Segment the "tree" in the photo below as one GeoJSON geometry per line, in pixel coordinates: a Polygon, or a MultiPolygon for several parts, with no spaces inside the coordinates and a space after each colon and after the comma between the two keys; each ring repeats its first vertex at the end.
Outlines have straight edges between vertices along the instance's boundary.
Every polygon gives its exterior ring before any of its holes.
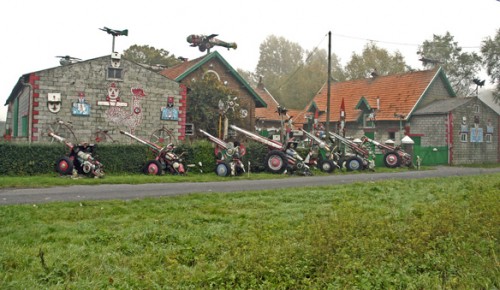
{"type": "Polygon", "coordinates": [[[237,71],[240,76],[250,85],[253,87],[255,87],[258,85],[259,81],[259,77],[256,73],[238,68],[237,71]]]}
{"type": "Polygon", "coordinates": [[[493,90],[493,95],[496,101],[500,103],[500,29],[498,29],[496,34],[494,38],[489,37],[481,43],[481,51],[483,58],[483,63],[486,68],[489,77],[492,84],[496,82],[496,86],[494,92],[493,90]]]}
{"type": "MultiPolygon", "coordinates": [[[[223,85],[215,75],[210,73],[205,75],[202,79],[194,81],[189,84],[188,96],[187,97],[188,102],[186,114],[189,122],[194,124],[195,128],[200,128],[214,135],[216,135],[218,131],[219,119],[219,101],[227,102],[229,96],[236,96],[237,93],[223,85]]],[[[239,109],[235,108],[234,110],[227,110],[226,115],[233,124],[240,120],[239,109]]]]}
{"type": "Polygon", "coordinates": [[[136,63],[146,65],[154,69],[158,69],[158,70],[173,66],[182,62],[174,56],[176,55],[169,55],[170,53],[163,49],[157,49],[151,46],[145,45],[140,46],[138,45],[133,45],[126,49],[123,53],[123,57],[136,63]]]}
{"type": "Polygon", "coordinates": [[[387,75],[405,72],[407,67],[402,54],[398,51],[391,55],[387,50],[376,46],[372,41],[371,43],[366,44],[361,54],[353,53],[350,60],[345,67],[345,72],[347,79],[356,79],[365,78],[371,75],[387,75]]]}
{"type": "Polygon", "coordinates": [[[444,70],[448,78],[453,89],[458,96],[466,97],[472,95],[474,91],[472,84],[473,79],[476,78],[481,69],[481,57],[474,52],[470,53],[462,52],[462,48],[454,40],[454,38],[448,31],[444,36],[434,35],[431,41],[425,40],[417,53],[421,55],[421,59],[422,63],[425,68],[431,68],[439,64],[444,70]]]}
{"type": "MultiPolygon", "coordinates": [[[[271,34],[260,46],[260,55],[258,64],[256,70],[256,75],[262,77],[266,87],[281,105],[289,108],[302,109],[314,96],[321,87],[327,80],[327,67],[328,63],[327,52],[323,49],[316,48],[311,51],[305,51],[299,44],[291,42],[282,37],[277,37],[271,34]]],[[[338,57],[332,53],[332,77],[341,80],[345,79],[338,57]]]]}
{"type": "Polygon", "coordinates": [[[303,64],[303,55],[304,51],[300,45],[289,41],[282,37],[271,35],[260,45],[260,55],[256,70],[256,74],[262,77],[266,84],[267,88],[279,102],[283,102],[283,92],[281,91],[283,84],[289,76],[303,64]]]}
{"type": "MultiPolygon", "coordinates": [[[[288,77],[283,85],[282,90],[284,94],[283,96],[286,106],[290,108],[303,109],[314,97],[318,91],[327,82],[328,74],[328,57],[326,49],[316,49],[307,53],[309,54],[303,65],[296,70],[293,74],[288,77]]],[[[338,58],[335,54],[331,54],[332,78],[339,81],[345,80],[345,78],[342,67],[338,58]]]]}

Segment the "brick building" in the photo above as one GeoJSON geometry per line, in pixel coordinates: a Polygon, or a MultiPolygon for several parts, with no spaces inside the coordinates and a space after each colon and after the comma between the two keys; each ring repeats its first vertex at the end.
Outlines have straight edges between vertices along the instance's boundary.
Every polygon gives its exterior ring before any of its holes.
{"type": "Polygon", "coordinates": [[[421,152],[423,158],[435,158],[442,152],[447,154],[446,158],[449,164],[465,164],[499,162],[500,155],[498,151],[499,145],[499,117],[497,113],[483,102],[476,97],[469,98],[458,98],[434,101],[427,106],[412,113],[411,123],[412,131],[421,133],[413,137],[422,148],[433,148],[430,150],[421,152]]]}
{"type": "MultiPolygon", "coordinates": [[[[216,50],[205,55],[195,59],[187,61],[173,67],[164,70],[159,73],[184,85],[189,88],[191,82],[201,79],[207,74],[214,74],[218,80],[237,93],[237,97],[238,107],[243,118],[244,128],[253,131],[255,126],[256,112],[256,108],[264,108],[268,105],[261,97],[216,50]]],[[[199,128],[194,128],[194,124],[189,124],[190,131],[194,131],[199,128]]],[[[187,116],[188,121],[189,123],[189,116],[187,116]]]]}
{"type": "MultiPolygon", "coordinates": [[[[341,82],[332,83],[330,89],[330,120],[329,127],[331,131],[337,130],[340,120],[341,103],[345,105],[345,136],[354,138],[365,136],[383,143],[389,139],[400,145],[403,136],[409,136],[415,142],[413,155],[422,158],[424,165],[447,164],[458,164],[484,162],[499,162],[499,118],[497,113],[476,98],[458,98],[452,88],[444,72],[440,67],[432,70],[420,71],[341,82]],[[456,131],[463,127],[468,127],[468,131],[456,131]]],[[[311,130],[315,122],[326,124],[327,90],[326,83],[311,102],[294,121],[302,124],[307,130],[311,130]]]]}
{"type": "Polygon", "coordinates": [[[72,130],[79,141],[96,142],[106,138],[130,142],[130,138],[120,134],[119,130],[131,132],[139,137],[148,139],[156,131],[168,131],[176,140],[183,140],[185,136],[185,117],[186,89],[178,83],[140,65],[122,58],[118,53],[26,74],[21,77],[7,100],[8,110],[6,122],[6,129],[14,142],[38,142],[49,141],[48,130],[53,130],[64,137],[73,139],[72,130]],[[163,118],[162,112],[166,108],[175,113],[163,118]],[[69,125],[60,126],[59,120],[69,125]],[[107,135],[103,134],[107,130],[107,135]]]}

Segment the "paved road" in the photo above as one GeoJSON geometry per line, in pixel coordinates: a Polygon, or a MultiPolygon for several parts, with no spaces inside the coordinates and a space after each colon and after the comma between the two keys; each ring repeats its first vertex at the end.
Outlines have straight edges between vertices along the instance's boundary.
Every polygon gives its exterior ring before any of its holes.
{"type": "Polygon", "coordinates": [[[414,179],[436,177],[475,175],[500,172],[500,168],[485,169],[477,168],[445,167],[438,167],[434,170],[396,172],[398,173],[366,173],[342,175],[296,177],[283,179],[261,180],[246,180],[196,183],[192,182],[184,183],[174,183],[130,185],[126,184],[120,185],[80,185],[74,186],[28,189],[0,189],[0,205],[42,203],[60,201],[107,200],[118,199],[137,199],[151,197],[170,196],[193,193],[230,192],[296,187],[319,186],[351,183],[355,182],[372,181],[392,179],[414,179]]]}

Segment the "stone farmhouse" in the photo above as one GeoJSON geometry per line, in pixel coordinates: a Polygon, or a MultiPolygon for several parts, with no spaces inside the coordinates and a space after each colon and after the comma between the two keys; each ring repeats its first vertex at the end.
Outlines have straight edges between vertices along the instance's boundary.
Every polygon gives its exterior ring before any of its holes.
{"type": "MultiPolygon", "coordinates": [[[[340,82],[331,82],[330,93],[330,119],[329,127],[331,131],[338,130],[340,123],[341,104],[344,103],[345,121],[344,133],[346,137],[355,138],[366,136],[381,143],[391,140],[398,145],[406,135],[414,141],[413,157],[419,156],[423,165],[450,164],[462,164],[500,161],[499,146],[499,115],[478,98],[459,98],[451,87],[444,71],[440,67],[432,70],[419,71],[340,82]]],[[[311,131],[315,124],[325,124],[328,100],[326,83],[304,110],[293,120],[311,131]]]]}
{"type": "Polygon", "coordinates": [[[140,65],[122,58],[119,54],[114,53],[106,56],[25,74],[20,77],[7,100],[8,112],[6,122],[6,134],[12,142],[47,142],[53,139],[47,133],[52,130],[63,137],[82,142],[96,142],[110,140],[131,142],[130,138],[119,133],[120,129],[129,132],[141,138],[149,139],[153,133],[168,131],[175,139],[184,140],[185,134],[186,88],[177,82],[140,65]]]}

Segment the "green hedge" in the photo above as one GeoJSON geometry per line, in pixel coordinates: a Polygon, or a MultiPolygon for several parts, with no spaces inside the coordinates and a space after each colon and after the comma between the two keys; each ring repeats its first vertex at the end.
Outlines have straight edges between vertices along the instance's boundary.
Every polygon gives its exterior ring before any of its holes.
{"type": "MultiPolygon", "coordinates": [[[[47,174],[55,172],[55,162],[60,156],[68,153],[69,149],[63,143],[25,144],[4,142],[0,144],[0,175],[20,176],[47,174]]],[[[102,163],[107,174],[128,173],[140,173],[146,161],[154,158],[154,154],[147,146],[140,144],[121,144],[104,143],[96,145],[94,157],[102,163]]],[[[197,164],[201,161],[203,173],[214,172],[216,161],[214,151],[214,144],[206,140],[199,140],[190,144],[184,143],[178,145],[175,151],[178,154],[183,154],[182,157],[186,164],[197,164]]],[[[246,169],[250,160],[251,172],[260,172],[264,171],[264,160],[268,150],[266,146],[256,142],[248,142],[244,144],[246,148],[246,153],[243,157],[243,161],[246,169]]],[[[199,172],[199,169],[189,169],[193,172],[199,172]]]]}

